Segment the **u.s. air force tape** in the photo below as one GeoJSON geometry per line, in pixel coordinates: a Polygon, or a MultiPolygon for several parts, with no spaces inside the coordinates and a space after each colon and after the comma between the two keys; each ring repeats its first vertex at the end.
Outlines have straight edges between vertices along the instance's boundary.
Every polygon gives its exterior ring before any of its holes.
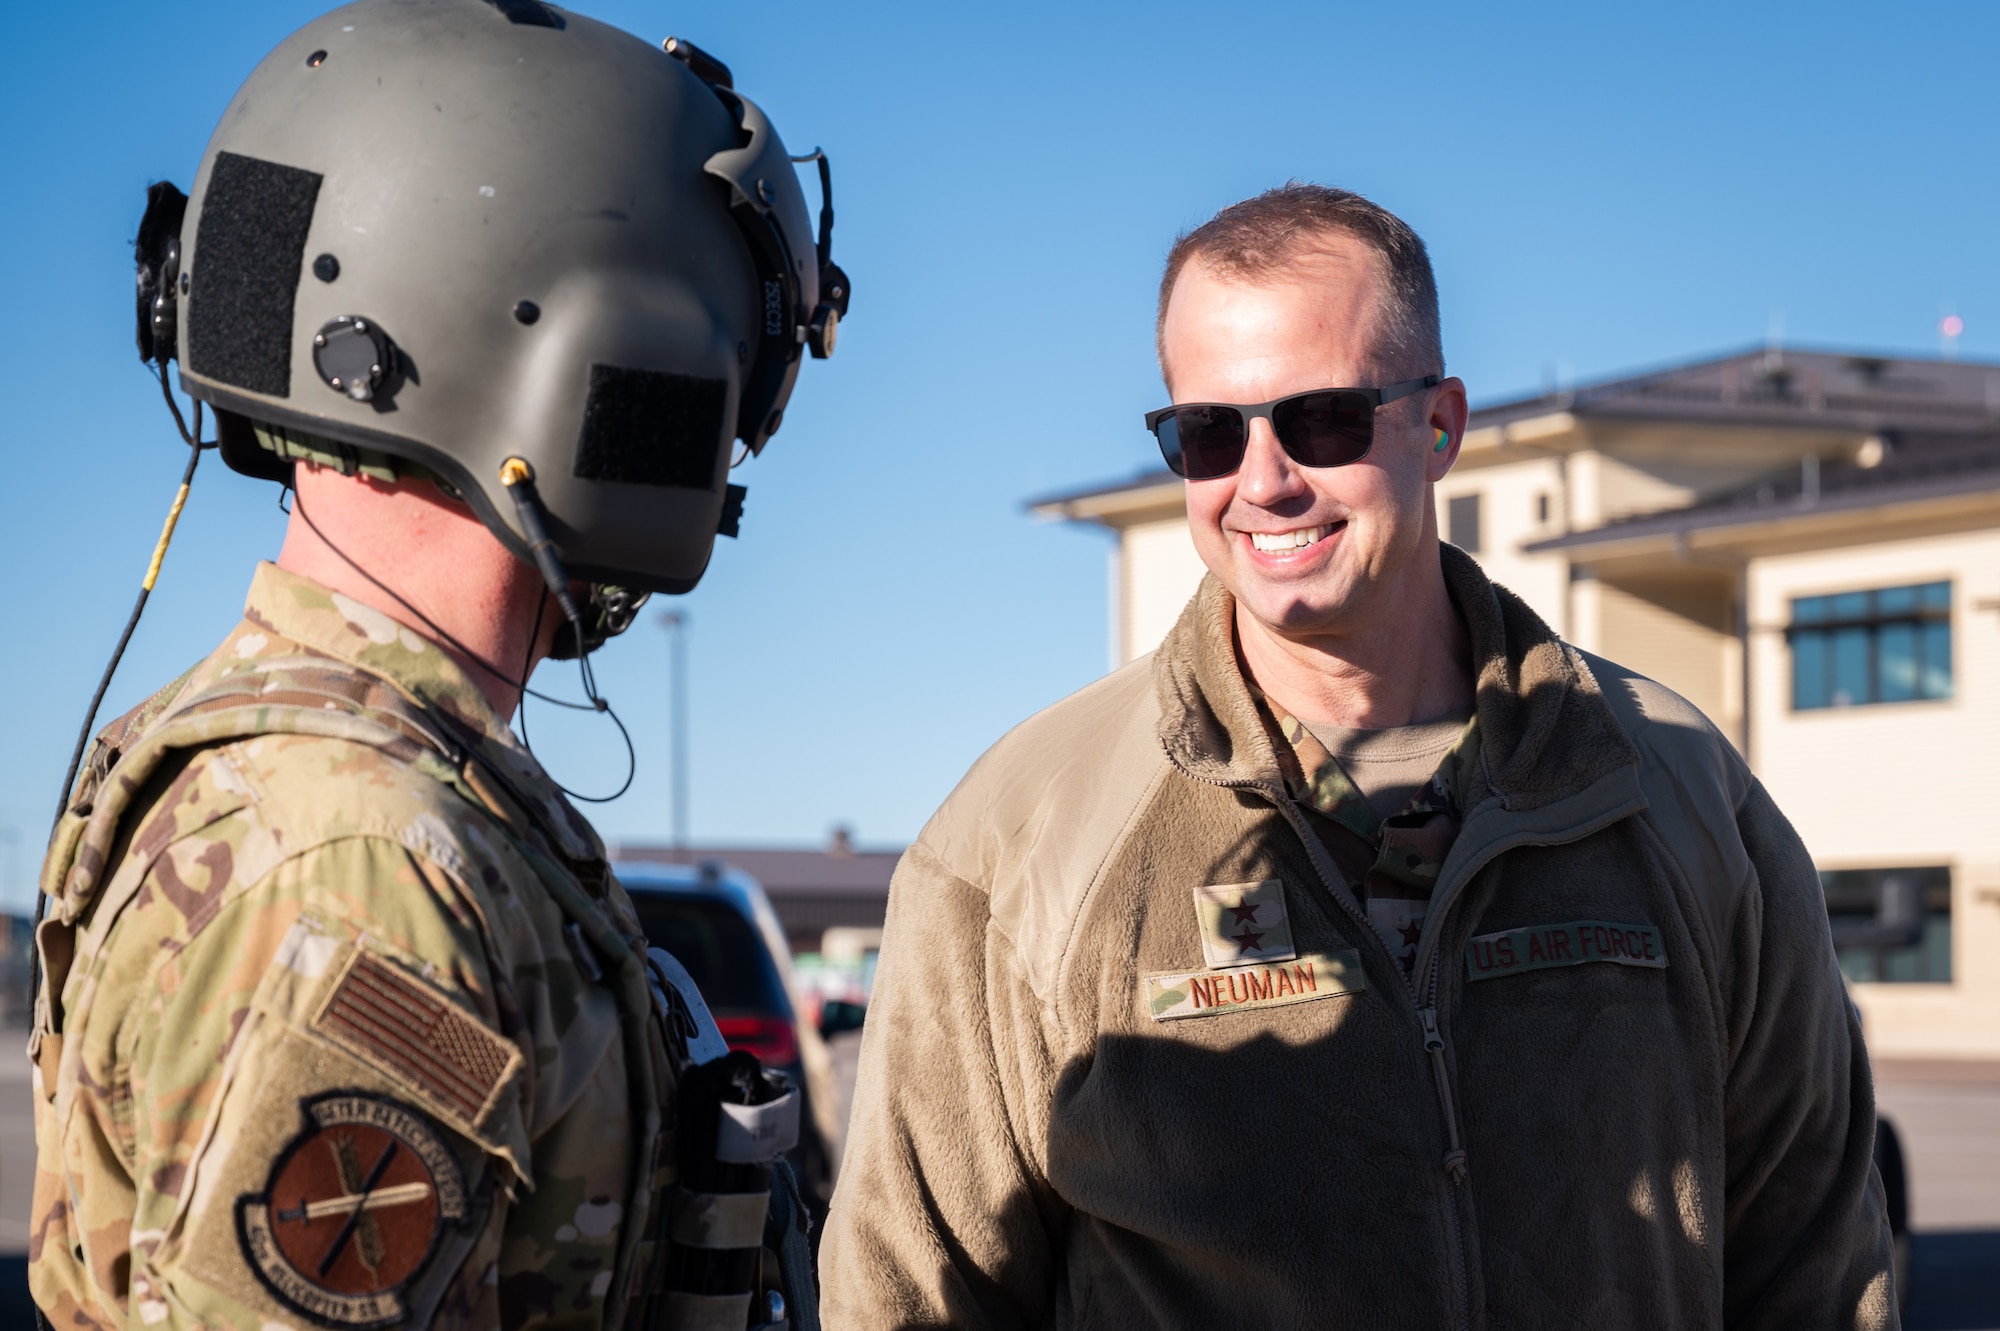
{"type": "Polygon", "coordinates": [[[1146,975],[1141,982],[1149,1016],[1158,1021],[1211,1016],[1239,1010],[1282,1006],[1357,992],[1366,987],[1358,950],[1340,952],[1312,954],[1266,965],[1242,966],[1228,969],[1146,975]]]}
{"type": "Polygon", "coordinates": [[[1648,968],[1664,968],[1669,965],[1659,929],[1647,924],[1628,924],[1599,921],[1577,921],[1494,932],[1472,938],[1466,947],[1466,973],[1469,981],[1487,980],[1532,970],[1599,962],[1648,968]]]}

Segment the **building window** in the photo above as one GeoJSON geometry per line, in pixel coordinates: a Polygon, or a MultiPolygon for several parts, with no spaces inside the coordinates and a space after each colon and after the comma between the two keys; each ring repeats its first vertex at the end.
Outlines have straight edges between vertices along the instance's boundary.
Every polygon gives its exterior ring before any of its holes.
{"type": "Polygon", "coordinates": [[[1943,582],[1793,599],[1791,623],[1787,631],[1793,665],[1793,707],[1798,710],[1948,698],[1952,696],[1951,583],[1943,582]]]}
{"type": "Polygon", "coordinates": [[[1481,550],[1481,496],[1477,493],[1450,497],[1447,511],[1448,541],[1470,554],[1478,554],[1481,550]]]}
{"type": "Polygon", "coordinates": [[[1850,981],[1948,983],[1951,979],[1951,913],[1950,870],[1942,866],[1820,872],[1834,943],[1842,971],[1850,981]]]}
{"type": "Polygon", "coordinates": [[[1537,524],[1545,524],[1549,521],[1550,513],[1550,495],[1546,492],[1540,492],[1535,495],[1535,520],[1537,524]]]}

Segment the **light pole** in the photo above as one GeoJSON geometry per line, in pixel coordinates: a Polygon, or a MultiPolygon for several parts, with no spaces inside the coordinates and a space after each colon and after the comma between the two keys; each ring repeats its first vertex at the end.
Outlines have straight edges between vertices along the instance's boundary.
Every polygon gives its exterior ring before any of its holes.
{"type": "Polygon", "coordinates": [[[672,846],[678,862],[688,849],[688,815],[689,799],[688,778],[687,635],[690,625],[690,617],[683,611],[662,611],[656,620],[671,633],[670,684],[671,773],[671,822],[672,846]]]}

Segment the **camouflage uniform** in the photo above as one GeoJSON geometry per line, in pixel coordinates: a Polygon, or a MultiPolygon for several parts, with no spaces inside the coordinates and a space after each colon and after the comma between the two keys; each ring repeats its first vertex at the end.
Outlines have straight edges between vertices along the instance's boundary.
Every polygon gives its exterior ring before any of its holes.
{"type": "Polygon", "coordinates": [[[1285,742],[1273,744],[1291,799],[1316,815],[1311,824],[1366,910],[1368,919],[1408,975],[1413,971],[1424,922],[1440,870],[1462,824],[1470,778],[1479,760],[1480,742],[1476,720],[1470,721],[1458,743],[1445,755],[1431,779],[1395,815],[1379,820],[1363,795],[1337,761],[1306,726],[1255,689],[1268,726],[1285,742]]]}
{"type": "Polygon", "coordinates": [[[620,1325],[651,1272],[653,1198],[671,1160],[659,1108],[668,1093],[661,1030],[650,1019],[638,923],[598,841],[451,659],[385,615],[268,564],[259,567],[241,623],[206,662],[104,733],[59,829],[41,882],[52,906],[39,938],[46,969],[34,1040],[38,1160],[30,1256],[33,1295],[57,1327],[158,1326],[264,1331],[309,1326],[565,1327],[620,1325]]]}

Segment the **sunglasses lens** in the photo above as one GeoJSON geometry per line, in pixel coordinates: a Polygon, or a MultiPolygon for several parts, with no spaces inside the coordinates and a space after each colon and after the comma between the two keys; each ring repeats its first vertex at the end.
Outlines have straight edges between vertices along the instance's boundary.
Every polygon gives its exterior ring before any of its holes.
{"type": "Polygon", "coordinates": [[[1242,414],[1231,406],[1179,406],[1159,418],[1154,431],[1168,466],[1186,479],[1207,479],[1228,475],[1241,465],[1247,440],[1242,414]]]}
{"type": "Polygon", "coordinates": [[[1301,465],[1312,467],[1334,467],[1356,462],[1367,454],[1373,441],[1374,407],[1367,397],[1360,393],[1336,390],[1303,394],[1278,403],[1272,408],[1272,426],[1285,451],[1301,465]]]}

